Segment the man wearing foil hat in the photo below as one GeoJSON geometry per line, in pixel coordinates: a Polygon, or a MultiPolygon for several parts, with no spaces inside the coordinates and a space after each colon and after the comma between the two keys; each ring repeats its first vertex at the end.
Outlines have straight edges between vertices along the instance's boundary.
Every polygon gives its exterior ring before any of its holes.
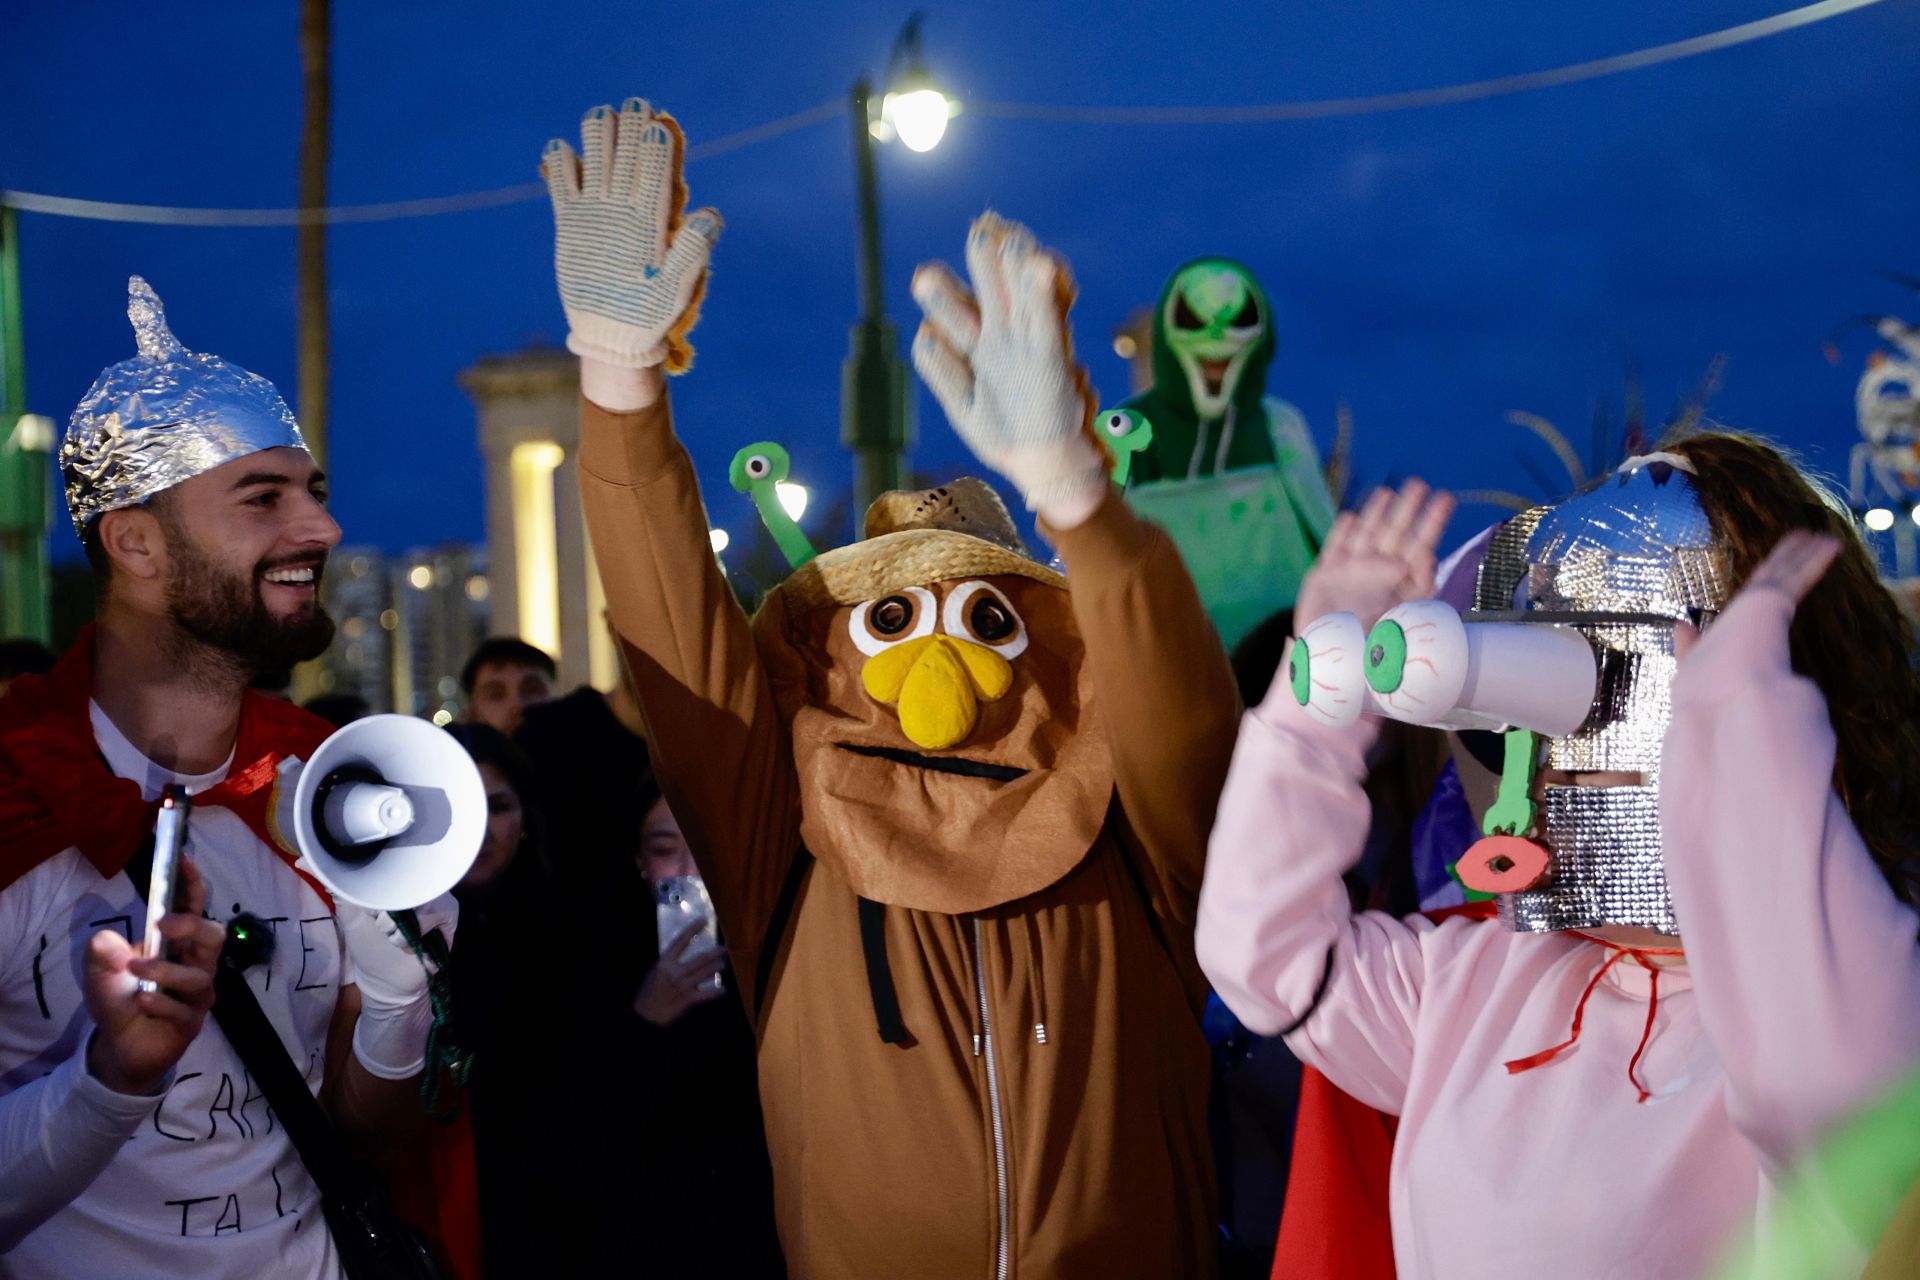
{"type": "Polygon", "coordinates": [[[48,676],[19,678],[0,702],[0,1274],[23,1277],[124,1274],[206,1277],[337,1276],[342,1269],[311,1176],[228,1039],[205,1022],[226,919],[247,912],[265,926],[273,945],[244,975],[295,1065],[348,1134],[380,1134],[419,1114],[413,1095],[432,1019],[424,970],[381,914],[333,901],[271,841],[267,813],[277,763],[310,754],[332,727],[299,709],[250,691],[249,682],[321,653],[333,633],[317,592],[339,529],[325,508],[325,484],[290,412],[271,383],[216,356],[186,351],[168,330],[158,297],[138,276],[128,286],[138,355],[105,370],[74,413],[60,453],[70,513],[97,577],[99,616],[48,676]],[[162,929],[175,945],[174,960],[144,959],[126,939],[141,937],[147,905],[130,876],[151,849],[156,798],[170,784],[194,797],[185,840],[186,895],[162,929]],[[155,979],[159,990],[136,992],[134,979],[155,979]]]}
{"type": "Polygon", "coordinates": [[[1290,1048],[1357,1100],[1399,1119],[1387,1188],[1399,1276],[1694,1276],[1761,1211],[1779,1174],[1829,1126],[1920,1062],[1920,917],[1916,917],[1914,681],[1908,629],[1845,517],[1773,449],[1717,431],[1688,437],[1562,503],[1516,516],[1490,537],[1470,614],[1433,601],[1434,549],[1451,507],[1416,482],[1340,518],[1300,597],[1304,625],[1267,700],[1246,716],[1211,843],[1197,936],[1202,964],[1225,1001],[1256,1031],[1285,1034],[1290,1048]],[[1350,913],[1339,879],[1366,835],[1365,754],[1380,716],[1464,732],[1499,731],[1505,764],[1477,844],[1455,871],[1490,902],[1444,921],[1350,913]]]}

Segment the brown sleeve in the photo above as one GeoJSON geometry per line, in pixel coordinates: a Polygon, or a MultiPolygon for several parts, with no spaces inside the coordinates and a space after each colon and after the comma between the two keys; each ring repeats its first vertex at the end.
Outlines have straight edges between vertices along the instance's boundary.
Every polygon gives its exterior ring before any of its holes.
{"type": "Polygon", "coordinates": [[[709,526],[690,458],[673,433],[665,396],[654,405],[632,413],[612,413],[583,398],[579,466],[584,509],[611,616],[646,719],[648,744],[665,793],[702,870],[750,1009],[760,946],[798,845],[797,787],[789,740],[755,650],[749,623],[724,579],[709,543],[709,526]]]}
{"type": "Polygon", "coordinates": [[[1146,860],[1145,870],[1162,914],[1190,933],[1195,917],[1208,837],[1236,738],[1240,705],[1225,653],[1174,544],[1162,529],[1140,520],[1121,498],[1111,492],[1088,520],[1068,531],[1043,530],[1066,562],[1076,620],[1085,641],[1099,712],[1108,729],[1121,806],[1146,860]]]}

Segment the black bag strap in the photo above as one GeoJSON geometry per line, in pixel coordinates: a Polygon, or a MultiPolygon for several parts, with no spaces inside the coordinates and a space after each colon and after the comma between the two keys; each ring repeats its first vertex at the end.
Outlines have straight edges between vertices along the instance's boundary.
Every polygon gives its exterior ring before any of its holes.
{"type": "MultiPolygon", "coordinates": [[[[259,1005],[231,950],[224,947],[215,972],[215,999],[212,1016],[259,1087],[323,1196],[349,1197],[358,1181],[330,1118],[312,1094],[275,1028],[259,1005]]],[[[126,871],[143,900],[149,895],[153,849],[151,838],[129,862],[126,871]]]]}
{"type": "Polygon", "coordinates": [[[755,968],[754,1006],[753,1015],[757,1025],[763,1010],[775,960],[800,890],[815,860],[804,844],[797,845],[784,882],[762,936],[760,950],[755,968]]]}

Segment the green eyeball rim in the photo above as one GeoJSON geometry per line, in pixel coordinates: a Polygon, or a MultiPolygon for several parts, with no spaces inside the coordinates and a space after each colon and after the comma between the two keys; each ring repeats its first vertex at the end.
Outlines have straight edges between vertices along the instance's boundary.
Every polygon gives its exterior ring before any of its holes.
{"type": "Polygon", "coordinates": [[[1402,685],[1407,653],[1405,633],[1397,622],[1382,618],[1372,629],[1366,640],[1366,678],[1369,686],[1378,694],[1391,694],[1402,685]]]}
{"type": "Polygon", "coordinates": [[[1299,705],[1308,706],[1311,694],[1310,653],[1305,642],[1296,637],[1290,651],[1288,663],[1291,689],[1299,705]]]}

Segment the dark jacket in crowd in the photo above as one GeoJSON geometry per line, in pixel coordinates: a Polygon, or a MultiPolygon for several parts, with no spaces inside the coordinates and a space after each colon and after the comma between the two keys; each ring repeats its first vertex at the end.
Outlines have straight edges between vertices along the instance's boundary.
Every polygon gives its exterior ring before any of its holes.
{"type": "MultiPolygon", "coordinates": [[[[524,1170],[544,1186],[525,1193],[537,1200],[565,1200],[565,1214],[509,1228],[522,1239],[500,1246],[513,1256],[525,1244],[547,1275],[679,1275],[756,1278],[786,1275],[773,1226],[771,1179],[758,1096],[752,1032],[729,971],[725,998],[695,1007],[670,1027],[658,1028],[633,1012],[634,997],[658,955],[654,894],[637,866],[645,815],[659,792],[652,779],[645,742],[622,726],[601,694],[585,688],[530,711],[515,740],[539,775],[548,853],[544,885],[529,878],[498,886],[499,930],[492,935],[501,955],[517,962],[537,952],[560,971],[546,979],[543,994],[515,995],[544,1005],[516,1016],[565,1047],[565,1062],[535,1046],[524,1056],[553,1065],[519,1118],[498,1131],[507,1142],[540,1141],[564,1162],[561,1168],[524,1170]],[[573,1264],[559,1265],[558,1246],[573,1264]]],[[[483,1174],[489,1160],[481,1084],[476,1090],[476,1134],[483,1174]]],[[[504,1160],[530,1165],[523,1147],[500,1152],[504,1160]]],[[[509,1048],[503,1070],[521,1075],[509,1048]]]]}

